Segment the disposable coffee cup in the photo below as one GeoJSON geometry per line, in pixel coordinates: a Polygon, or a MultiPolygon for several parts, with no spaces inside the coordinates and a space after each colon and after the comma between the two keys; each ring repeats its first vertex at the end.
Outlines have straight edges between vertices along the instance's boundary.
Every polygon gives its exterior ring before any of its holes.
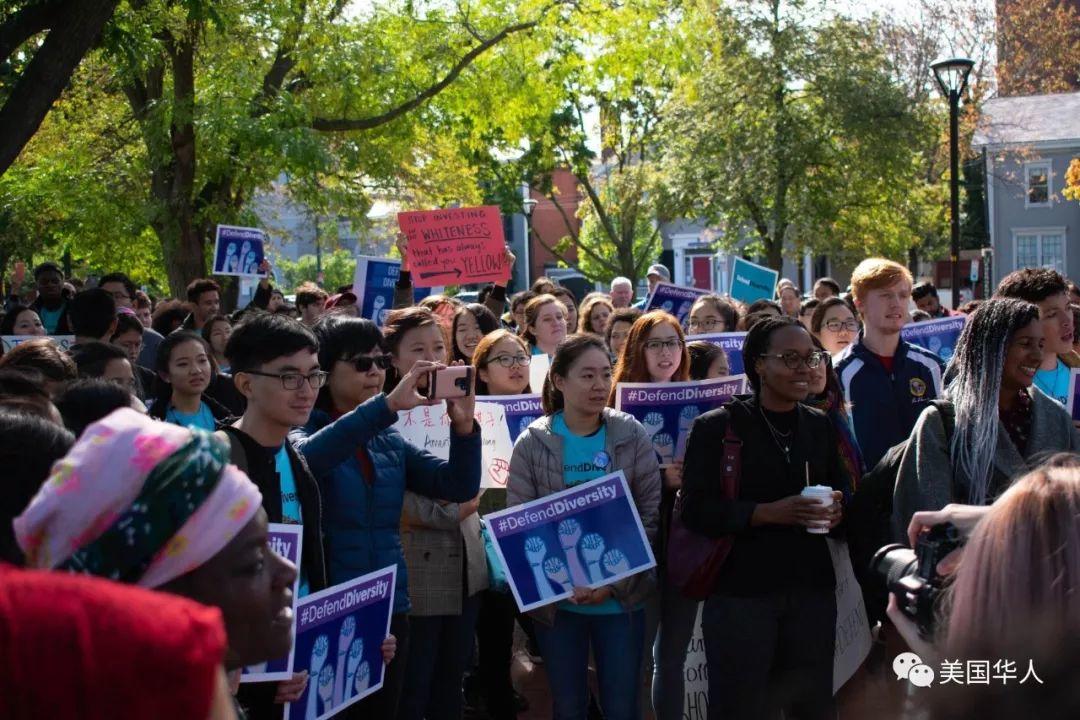
{"type": "MultiPolygon", "coordinates": [[[[802,496],[814,498],[823,506],[828,507],[832,505],[833,501],[833,488],[823,485],[805,486],[801,493],[802,496]]],[[[827,521],[817,526],[808,526],[806,531],[812,534],[827,534],[829,530],[827,521]]]]}

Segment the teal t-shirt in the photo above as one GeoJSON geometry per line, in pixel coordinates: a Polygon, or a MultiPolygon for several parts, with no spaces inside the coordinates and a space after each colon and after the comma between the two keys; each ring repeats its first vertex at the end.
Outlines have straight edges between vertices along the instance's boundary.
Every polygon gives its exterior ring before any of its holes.
{"type": "Polygon", "coordinates": [[[1070,369],[1058,358],[1056,368],[1052,370],[1040,370],[1035,374],[1034,383],[1043,393],[1056,400],[1063,405],[1067,405],[1068,399],[1070,379],[1070,369]]]}
{"type": "Polygon", "coordinates": [[[51,311],[43,307],[37,311],[47,334],[51,335],[55,334],[60,321],[66,309],[66,303],[56,310],[51,311]]]}
{"type": "MultiPolygon", "coordinates": [[[[284,444],[275,455],[275,468],[278,475],[282,502],[282,521],[286,524],[303,525],[301,506],[299,500],[295,479],[287,451],[284,444]]],[[[299,597],[305,597],[309,592],[309,585],[305,574],[301,565],[300,575],[299,597]]]]}
{"type": "Polygon", "coordinates": [[[167,408],[165,419],[167,422],[189,428],[196,428],[210,432],[214,432],[216,428],[216,423],[213,415],[208,405],[204,402],[200,402],[199,410],[195,413],[191,414],[181,412],[172,407],[167,408]]]}
{"type": "MultiPolygon", "coordinates": [[[[609,472],[612,461],[606,450],[606,427],[603,423],[598,430],[591,435],[583,436],[575,434],[568,429],[561,411],[552,416],[552,431],[563,439],[563,474],[565,483],[569,488],[600,477],[609,472]]],[[[599,605],[584,606],[563,602],[558,603],[559,609],[577,613],[597,615],[618,614],[623,612],[622,606],[612,597],[599,605]]]]}

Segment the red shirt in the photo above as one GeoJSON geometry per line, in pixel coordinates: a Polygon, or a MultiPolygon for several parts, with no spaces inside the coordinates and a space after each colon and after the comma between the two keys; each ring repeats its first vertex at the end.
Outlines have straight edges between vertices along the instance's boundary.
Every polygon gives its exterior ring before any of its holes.
{"type": "Polygon", "coordinates": [[[894,361],[894,356],[884,356],[875,354],[884,367],[887,373],[891,375],[893,371],[894,361]]]}

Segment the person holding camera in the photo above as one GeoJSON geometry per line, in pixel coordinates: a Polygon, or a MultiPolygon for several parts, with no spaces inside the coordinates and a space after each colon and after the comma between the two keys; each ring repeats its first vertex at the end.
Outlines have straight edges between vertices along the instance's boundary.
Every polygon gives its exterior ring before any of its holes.
{"type": "Polygon", "coordinates": [[[824,718],[833,716],[832,677],[836,617],[835,576],[825,533],[837,532],[843,515],[841,502],[849,481],[837,452],[838,442],[835,427],[825,414],[803,404],[810,390],[812,372],[825,360],[806,330],[794,317],[764,317],[750,328],[743,349],[745,370],[753,392],[695,419],[688,439],[683,470],[681,522],[689,529],[707,537],[732,539],[730,551],[716,575],[712,593],[705,602],[702,625],[709,670],[709,718],[770,718],[782,709],[801,718],[824,718]],[[737,488],[733,498],[718,480],[718,449],[724,448],[724,464],[737,465],[737,488]]]}
{"type": "Polygon", "coordinates": [[[990,503],[1008,488],[1013,479],[1027,472],[1048,452],[1080,450],[1080,437],[1067,411],[1032,384],[1043,358],[1045,340],[1038,307],[1023,300],[996,298],[984,302],[967,319],[946,374],[945,399],[926,408],[917,421],[900,462],[893,503],[893,532],[899,538],[917,510],[937,510],[951,502],[981,505],[990,503]]]}
{"type": "Polygon", "coordinates": [[[921,511],[914,514],[907,532],[914,547],[929,529],[951,524],[967,544],[938,562],[933,574],[952,577],[951,586],[934,602],[944,625],[921,629],[910,611],[910,604],[891,593],[887,612],[891,621],[923,662],[934,666],[939,658],[970,658],[1003,657],[1019,648],[1036,658],[1043,650],[1080,635],[1080,523],[1080,457],[1062,453],[1018,480],[990,506],[948,505],[940,511],[921,511]]]}
{"type": "MultiPolygon", "coordinates": [[[[427,498],[438,498],[470,505],[479,488],[481,456],[480,432],[473,418],[473,396],[450,401],[446,410],[451,422],[449,460],[442,460],[404,440],[392,426],[398,419],[398,411],[436,403],[423,397],[421,391],[445,357],[445,344],[440,352],[413,359],[384,394],[384,384],[393,359],[389,351],[404,344],[426,346],[427,339],[442,343],[442,334],[429,310],[406,310],[407,320],[394,326],[398,331],[391,345],[371,320],[332,314],[320,318],[312,329],[318,339],[319,365],[329,373],[307,424],[290,435],[318,482],[324,497],[326,551],[331,585],[340,583],[394,563],[399,567],[390,629],[400,645],[397,658],[388,666],[385,687],[348,711],[346,717],[395,717],[410,661],[411,636],[424,621],[409,618],[413,598],[426,576],[407,572],[399,527],[408,491],[427,498]]],[[[460,581],[462,533],[454,522],[451,540],[458,566],[455,577],[460,581]]],[[[456,519],[458,505],[448,505],[456,519]]],[[[453,675],[449,662],[442,670],[453,675]]],[[[460,586],[452,596],[461,598],[460,586]]],[[[460,674],[456,695],[460,699],[460,674]]]]}

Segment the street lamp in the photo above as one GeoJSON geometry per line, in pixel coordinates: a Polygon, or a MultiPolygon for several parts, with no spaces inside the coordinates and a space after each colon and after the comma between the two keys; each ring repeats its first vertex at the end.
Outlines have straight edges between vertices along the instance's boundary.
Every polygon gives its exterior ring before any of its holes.
{"type": "Polygon", "coordinates": [[[951,265],[952,307],[954,311],[960,306],[959,239],[960,234],[959,219],[959,184],[958,115],[960,99],[966,89],[969,75],[974,65],[973,60],[966,58],[950,58],[933,62],[930,67],[933,71],[941,92],[948,99],[950,115],[950,167],[951,265]]]}

